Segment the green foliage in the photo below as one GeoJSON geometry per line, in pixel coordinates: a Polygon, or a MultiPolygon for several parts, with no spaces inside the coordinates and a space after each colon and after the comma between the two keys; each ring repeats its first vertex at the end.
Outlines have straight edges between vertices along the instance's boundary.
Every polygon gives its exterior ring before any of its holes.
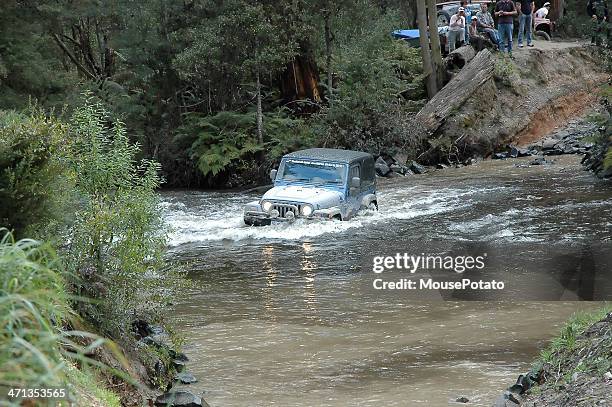
{"type": "Polygon", "coordinates": [[[57,342],[61,334],[58,326],[70,314],[63,281],[56,269],[56,258],[48,246],[43,246],[32,240],[12,241],[12,236],[2,230],[4,236],[0,242],[0,319],[0,384],[10,387],[45,387],[61,387],[65,379],[62,373],[65,364],[57,342]]]}
{"type": "MultiPolygon", "coordinates": [[[[546,365],[552,366],[556,369],[560,369],[561,366],[567,367],[565,375],[569,377],[576,371],[590,371],[594,370],[598,371],[605,367],[611,366],[600,359],[600,355],[590,355],[589,358],[580,358],[580,362],[576,364],[572,355],[574,351],[581,347],[589,346],[588,339],[580,336],[586,329],[603,318],[610,312],[612,312],[612,304],[606,303],[603,307],[595,311],[589,312],[577,312],[569,319],[561,329],[559,335],[552,340],[549,346],[542,351],[533,369],[546,365]]],[[[612,343],[608,343],[606,346],[596,345],[600,353],[604,354],[612,349],[612,343]]],[[[608,337],[608,342],[612,339],[608,337]]]]}
{"type": "Polygon", "coordinates": [[[264,115],[264,132],[268,141],[263,145],[259,144],[255,135],[256,129],[256,117],[254,112],[241,113],[230,111],[224,111],[212,116],[204,116],[197,113],[186,115],[185,124],[178,129],[177,143],[188,145],[191,157],[197,164],[203,175],[216,175],[223,171],[244,168],[253,160],[256,153],[266,150],[270,158],[276,158],[290,150],[296,149],[314,142],[309,134],[302,121],[288,117],[282,111],[264,115]]]}
{"type": "Polygon", "coordinates": [[[517,69],[515,65],[512,61],[507,55],[502,53],[501,55],[497,55],[494,62],[494,69],[493,74],[495,79],[506,86],[512,87],[515,78],[517,77],[518,73],[517,69]]]}
{"type": "Polygon", "coordinates": [[[27,107],[29,97],[35,98],[47,106],[60,107],[63,103],[63,98],[75,85],[76,74],[63,69],[62,61],[56,57],[57,51],[44,25],[48,22],[41,13],[44,9],[44,5],[24,5],[22,1],[12,0],[7,0],[2,2],[2,13],[0,13],[0,109],[21,109],[27,107]]]}
{"type": "Polygon", "coordinates": [[[319,117],[320,123],[314,127],[323,144],[329,146],[337,146],[370,151],[375,153],[395,145],[404,145],[408,142],[409,124],[406,119],[413,107],[405,99],[424,99],[421,62],[419,51],[391,38],[389,34],[399,23],[396,15],[390,14],[379,16],[375,15],[374,19],[360,34],[357,38],[343,45],[334,64],[340,80],[331,105],[323,109],[319,117]]]}
{"type": "Polygon", "coordinates": [[[292,39],[279,36],[280,16],[260,2],[253,2],[242,0],[231,0],[222,2],[215,12],[215,17],[204,19],[199,25],[181,32],[178,38],[187,38],[187,47],[176,56],[174,64],[182,78],[192,81],[206,80],[214,84],[216,96],[228,107],[234,104],[228,97],[236,95],[244,82],[253,82],[256,73],[270,73],[278,70],[296,53],[297,45],[292,39]]]}
{"type": "Polygon", "coordinates": [[[407,3],[398,1],[346,0],[321,1],[291,0],[246,0],[173,2],[166,0],[131,2],[106,0],[74,2],[44,0],[25,8],[19,0],[8,0],[0,17],[0,107],[22,108],[31,94],[46,110],[65,102],[67,113],[79,106],[78,95],[88,89],[109,111],[109,117],[124,122],[129,138],[141,145],[140,155],[154,159],[162,164],[165,177],[171,186],[227,186],[222,169],[238,169],[236,177],[256,179],[254,171],[262,174],[276,155],[298,146],[324,145],[366,149],[375,152],[413,143],[407,114],[418,108],[424,92],[419,52],[391,39],[390,31],[412,25],[413,10],[407,3]],[[214,136],[201,137],[201,126],[193,124],[192,115],[203,118],[227,112],[231,115],[249,115],[255,104],[258,81],[263,89],[263,108],[266,131],[264,146],[249,145],[250,133],[230,132],[230,140],[217,141],[214,136]],[[327,76],[326,22],[328,22],[334,92],[333,102],[320,111],[320,100],[292,101],[289,66],[299,70],[302,64],[309,67],[305,76],[295,78],[295,89],[316,85],[320,93],[328,93],[319,75],[327,76]],[[292,129],[286,132],[268,130],[276,126],[292,129]],[[295,110],[278,112],[287,102],[295,110]]]}
{"type": "Polygon", "coordinates": [[[164,270],[163,254],[166,244],[166,228],[161,218],[158,196],[155,191],[160,185],[159,164],[150,160],[136,161],[138,146],[129,142],[125,127],[119,121],[110,124],[106,121],[107,113],[101,106],[88,99],[84,106],[75,111],[71,124],[71,135],[75,140],[71,154],[75,177],[76,189],[81,199],[81,204],[75,214],[75,223],[71,232],[69,253],[71,267],[82,279],[75,282],[78,294],[100,299],[99,304],[83,305],[83,312],[113,335],[118,335],[129,326],[130,316],[139,313],[154,313],[157,307],[166,299],[165,294],[172,294],[176,274],[170,270],[164,270]]]}
{"type": "Polygon", "coordinates": [[[68,177],[63,160],[67,138],[66,134],[67,130],[66,126],[56,119],[46,117],[38,108],[32,108],[28,113],[19,113],[8,111],[0,111],[0,225],[14,230],[18,238],[27,234],[37,235],[44,229],[50,229],[50,225],[62,219],[68,196],[68,177]]]}
{"type": "MultiPolygon", "coordinates": [[[[98,362],[85,356],[104,344],[105,340],[89,333],[65,330],[64,326],[75,317],[69,305],[69,298],[62,275],[60,261],[49,245],[26,239],[15,242],[11,234],[4,230],[0,230],[1,237],[0,242],[0,367],[0,389],[6,396],[8,388],[67,388],[72,401],[78,401],[81,392],[103,396],[109,405],[118,405],[116,396],[99,390],[90,374],[84,371],[76,371],[72,364],[78,361],[83,370],[92,365],[107,369],[98,362]],[[92,342],[87,346],[81,346],[74,338],[88,338],[92,342]]],[[[49,401],[49,405],[55,405],[55,401],[49,401]]],[[[43,402],[37,405],[47,405],[43,402]]]]}

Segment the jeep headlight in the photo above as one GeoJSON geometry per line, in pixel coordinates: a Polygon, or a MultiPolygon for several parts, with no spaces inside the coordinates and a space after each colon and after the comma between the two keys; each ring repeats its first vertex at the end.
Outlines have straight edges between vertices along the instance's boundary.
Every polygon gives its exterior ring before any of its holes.
{"type": "Polygon", "coordinates": [[[310,205],[304,205],[301,210],[303,216],[309,217],[308,216],[312,215],[312,214],[314,210],[312,206],[310,205]]]}
{"type": "Polygon", "coordinates": [[[271,209],[273,205],[272,202],[266,201],[265,200],[262,204],[262,206],[263,210],[267,212],[271,209]]]}

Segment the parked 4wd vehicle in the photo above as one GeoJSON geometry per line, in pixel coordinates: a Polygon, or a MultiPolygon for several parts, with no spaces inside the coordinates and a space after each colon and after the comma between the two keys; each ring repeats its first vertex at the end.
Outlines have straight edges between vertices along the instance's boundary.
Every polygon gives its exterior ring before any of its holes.
{"type": "Polygon", "coordinates": [[[248,225],[260,226],[269,224],[273,221],[292,221],[298,218],[314,219],[318,218],[348,220],[360,210],[366,208],[377,209],[375,162],[372,155],[357,151],[333,149],[315,148],[293,152],[284,156],[277,170],[272,170],[270,176],[274,184],[273,188],[267,191],[260,200],[248,203],[244,209],[244,222],[248,225]]]}

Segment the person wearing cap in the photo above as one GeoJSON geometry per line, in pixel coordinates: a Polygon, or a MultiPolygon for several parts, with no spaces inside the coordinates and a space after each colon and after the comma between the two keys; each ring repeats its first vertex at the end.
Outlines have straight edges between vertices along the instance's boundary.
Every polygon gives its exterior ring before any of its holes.
{"type": "Polygon", "coordinates": [[[451,17],[449,25],[448,39],[449,47],[449,52],[455,51],[457,39],[463,43],[465,38],[465,30],[466,26],[465,21],[465,11],[463,7],[459,7],[458,12],[451,17]]]}
{"type": "Polygon", "coordinates": [[[478,24],[478,17],[473,15],[471,23],[468,27],[468,31],[469,37],[470,39],[478,37],[479,35],[477,24],[478,24]]]}
{"type": "Polygon", "coordinates": [[[538,18],[547,18],[551,5],[549,2],[545,2],[542,7],[535,12],[535,17],[538,18]]]}
{"type": "Polygon", "coordinates": [[[501,0],[496,3],[496,9],[495,14],[498,18],[498,29],[500,36],[500,51],[503,52],[507,50],[508,54],[512,57],[513,27],[513,21],[514,17],[517,13],[514,2],[510,0],[501,0]]]}
{"type": "Polygon", "coordinates": [[[472,17],[472,13],[471,6],[469,5],[467,0],[461,0],[460,3],[460,7],[463,7],[464,11],[465,21],[466,26],[465,31],[466,31],[465,36],[465,42],[469,44],[469,26],[471,25],[472,17]]]}
{"type": "Polygon", "coordinates": [[[482,33],[486,33],[494,44],[499,47],[500,43],[499,34],[495,27],[493,18],[489,12],[487,3],[481,3],[481,10],[476,14],[478,23],[477,22],[478,31],[482,33]]]}
{"type": "Polygon", "coordinates": [[[602,45],[603,37],[608,34],[606,26],[609,20],[608,9],[607,4],[605,0],[589,0],[587,7],[587,13],[592,17],[591,30],[592,33],[591,38],[591,43],[600,46],[602,45]]]}
{"type": "Polygon", "coordinates": [[[518,7],[520,12],[519,19],[518,43],[518,47],[523,48],[523,39],[526,33],[527,46],[533,47],[532,38],[533,14],[535,9],[535,5],[533,0],[521,0],[518,7]]]}

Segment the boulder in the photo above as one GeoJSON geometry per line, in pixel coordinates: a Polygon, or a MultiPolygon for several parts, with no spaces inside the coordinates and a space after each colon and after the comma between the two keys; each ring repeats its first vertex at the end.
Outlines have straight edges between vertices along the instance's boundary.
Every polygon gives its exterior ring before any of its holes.
{"type": "Polygon", "coordinates": [[[210,407],[201,397],[194,394],[188,391],[182,390],[178,390],[174,391],[168,392],[156,398],[155,403],[154,403],[156,407],[167,407],[171,406],[178,407],[210,407]]]}
{"type": "Polygon", "coordinates": [[[158,334],[152,334],[142,338],[140,342],[144,343],[146,345],[153,346],[161,348],[171,349],[172,344],[170,338],[168,334],[164,332],[158,334]]]}
{"type": "Polygon", "coordinates": [[[179,382],[183,384],[191,384],[197,382],[197,380],[193,374],[186,372],[181,372],[176,374],[174,379],[179,382]]]}
{"type": "Polygon", "coordinates": [[[506,152],[503,152],[499,153],[494,153],[492,158],[495,159],[504,159],[508,158],[508,153],[506,152]]]}
{"type": "Polygon", "coordinates": [[[385,161],[380,157],[378,157],[375,163],[375,165],[376,173],[381,176],[387,176],[391,171],[391,170],[385,161]]]}
{"type": "Polygon", "coordinates": [[[542,143],[541,148],[542,146],[542,150],[550,150],[555,148],[555,147],[559,142],[559,140],[552,138],[548,138],[542,141],[542,143]]]}
{"type": "Polygon", "coordinates": [[[182,372],[184,369],[186,364],[184,360],[177,359],[173,359],[172,361],[172,365],[176,370],[178,372],[182,372]]]}
{"type": "Polygon", "coordinates": [[[411,161],[408,166],[411,171],[415,174],[423,174],[427,172],[427,169],[423,166],[419,164],[415,161],[411,161]]]}
{"type": "Polygon", "coordinates": [[[463,396],[456,398],[456,402],[461,403],[468,403],[469,401],[469,399],[467,397],[463,396]]]}
{"type": "Polygon", "coordinates": [[[507,155],[508,156],[512,158],[523,157],[527,156],[534,155],[532,150],[518,147],[511,145],[507,146],[508,150],[507,155]]]}
{"type": "Polygon", "coordinates": [[[530,165],[542,165],[549,164],[550,162],[546,160],[543,156],[537,156],[535,159],[530,162],[530,165]]]}
{"type": "Polygon", "coordinates": [[[392,172],[397,173],[402,175],[406,175],[409,170],[408,168],[402,165],[393,163],[395,164],[391,164],[389,167],[392,172]]]}

